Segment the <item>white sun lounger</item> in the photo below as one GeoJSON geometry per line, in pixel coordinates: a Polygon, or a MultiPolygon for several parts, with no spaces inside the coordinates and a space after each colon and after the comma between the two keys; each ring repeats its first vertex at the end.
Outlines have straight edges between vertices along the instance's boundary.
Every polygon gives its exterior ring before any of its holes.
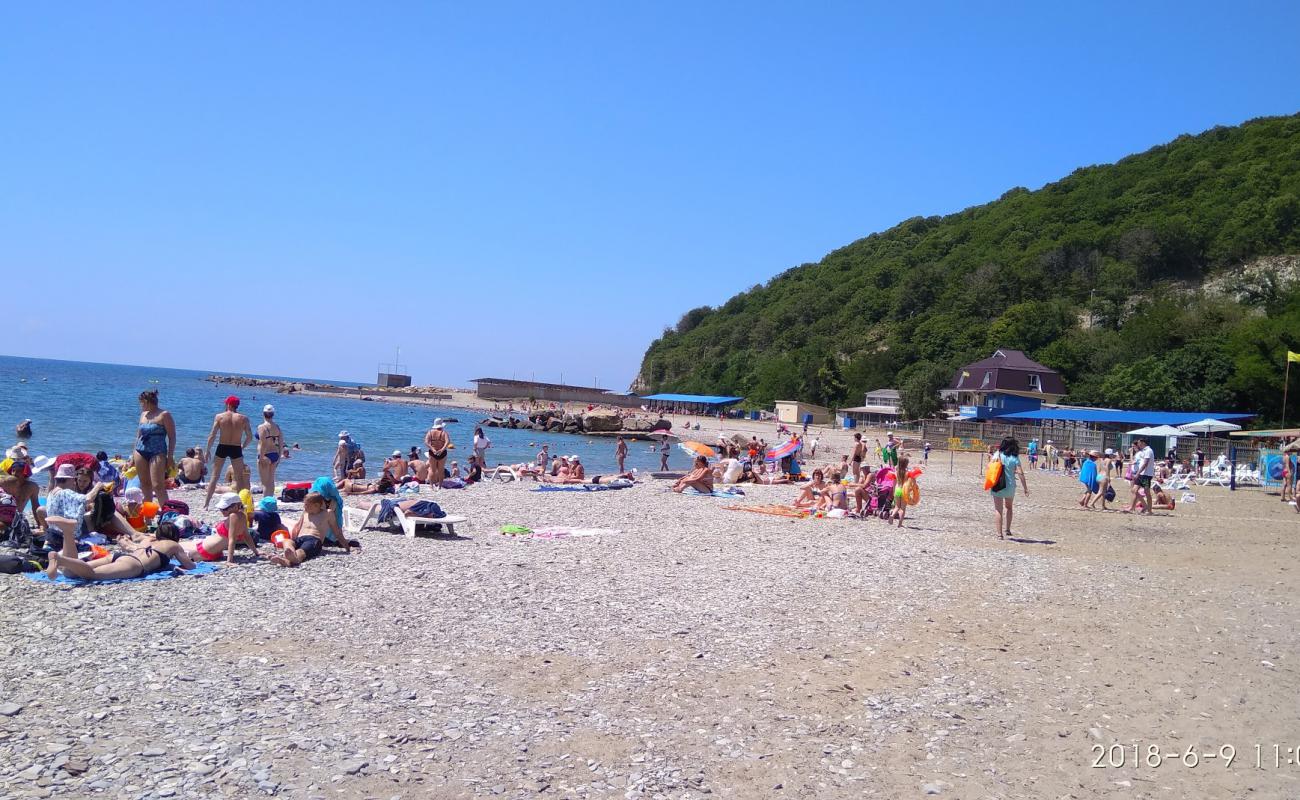
{"type": "MultiPolygon", "coordinates": [[[[416,517],[407,515],[398,507],[393,510],[398,524],[407,537],[414,538],[419,528],[437,524],[445,527],[448,534],[455,535],[455,525],[468,523],[468,518],[461,516],[447,516],[439,518],[416,517]]],[[[345,527],[351,532],[360,532],[369,527],[378,526],[377,519],[381,503],[375,502],[367,513],[359,509],[345,506],[345,527]]]]}

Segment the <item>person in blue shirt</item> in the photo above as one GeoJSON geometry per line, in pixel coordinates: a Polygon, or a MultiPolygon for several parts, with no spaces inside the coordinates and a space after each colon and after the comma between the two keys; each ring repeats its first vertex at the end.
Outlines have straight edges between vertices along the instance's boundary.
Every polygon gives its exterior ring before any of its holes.
{"type": "Polygon", "coordinates": [[[1013,508],[1016,491],[1015,478],[1019,477],[1026,496],[1029,494],[1025,474],[1019,459],[1020,451],[1018,441],[1012,436],[1003,439],[993,457],[998,458],[1003,465],[1004,487],[1000,490],[992,492],[993,503],[996,511],[999,538],[1005,538],[1011,535],[1013,508]]]}

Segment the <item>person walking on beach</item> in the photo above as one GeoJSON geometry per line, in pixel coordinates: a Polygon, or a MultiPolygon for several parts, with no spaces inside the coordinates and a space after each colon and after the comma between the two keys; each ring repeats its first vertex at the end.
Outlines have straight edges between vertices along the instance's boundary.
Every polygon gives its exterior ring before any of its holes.
{"type": "Polygon", "coordinates": [[[141,411],[138,421],[138,436],[132,460],[147,502],[156,499],[160,504],[168,501],[167,486],[168,471],[174,466],[174,453],[176,445],[175,423],[170,412],[159,408],[157,390],[150,390],[139,393],[138,400],[141,411]]]}
{"type": "Polygon", "coordinates": [[[1134,490],[1132,500],[1126,512],[1132,514],[1141,500],[1145,510],[1141,514],[1152,515],[1153,496],[1151,488],[1155,471],[1155,459],[1153,450],[1149,447],[1145,439],[1139,438],[1132,442],[1137,449],[1133,457],[1132,467],[1133,483],[1134,490]]]}
{"type": "Polygon", "coordinates": [[[332,464],[333,477],[337,482],[346,479],[348,470],[352,468],[352,460],[353,444],[348,431],[344,430],[338,433],[338,444],[332,464]]]}
{"type": "Polygon", "coordinates": [[[1016,490],[1015,481],[1018,476],[1027,497],[1029,493],[1025,473],[1020,461],[1018,441],[1012,436],[1003,439],[996,451],[990,456],[990,460],[997,458],[1002,464],[1004,479],[1004,488],[992,492],[993,503],[997,516],[997,526],[999,538],[1004,539],[1012,534],[1012,525],[1013,507],[1016,490]]]}
{"type": "Polygon", "coordinates": [[[211,452],[215,440],[217,444],[210,480],[206,495],[204,510],[208,508],[220,477],[225,460],[229,458],[234,475],[235,493],[249,488],[247,480],[248,471],[243,459],[243,451],[253,440],[253,431],[248,417],[237,411],[241,400],[233,395],[226,398],[224,411],[216,415],[204,449],[205,455],[211,452]]]}
{"type": "Polygon", "coordinates": [[[492,446],[492,442],[485,434],[481,427],[476,427],[473,440],[473,454],[476,458],[480,467],[487,465],[486,456],[487,450],[492,446]]]}
{"type": "Polygon", "coordinates": [[[624,437],[620,434],[617,438],[615,455],[619,474],[625,472],[625,460],[628,454],[628,446],[624,437]]]}
{"type": "Polygon", "coordinates": [[[862,439],[862,434],[856,431],[853,436],[854,443],[851,455],[851,467],[853,478],[853,483],[859,483],[861,476],[861,468],[866,452],[866,446],[862,439]]]}
{"type": "Polygon", "coordinates": [[[436,418],[432,427],[426,434],[424,442],[428,450],[429,485],[440,486],[446,475],[445,468],[445,462],[451,446],[450,440],[445,430],[445,424],[441,418],[436,418]]]}
{"type": "Polygon", "coordinates": [[[262,484],[264,496],[273,498],[277,470],[283,447],[283,437],[281,429],[274,420],[275,408],[268,403],[263,409],[264,420],[257,428],[258,451],[257,458],[259,477],[262,484]]]}
{"type": "Polygon", "coordinates": [[[670,450],[670,446],[666,437],[665,437],[661,445],[660,452],[660,471],[665,472],[669,469],[668,463],[670,450]]]}

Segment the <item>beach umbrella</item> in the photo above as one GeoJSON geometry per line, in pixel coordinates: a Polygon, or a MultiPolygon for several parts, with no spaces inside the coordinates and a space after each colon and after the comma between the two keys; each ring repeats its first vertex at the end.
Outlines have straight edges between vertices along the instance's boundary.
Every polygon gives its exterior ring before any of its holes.
{"type": "Polygon", "coordinates": [[[716,457],[716,452],[710,447],[704,444],[694,441],[678,442],[678,445],[685,451],[693,455],[702,455],[708,458],[716,457]]]}
{"type": "Polygon", "coordinates": [[[802,446],[802,442],[791,439],[771,449],[767,452],[766,459],[776,461],[791,455],[799,451],[802,446]]]}
{"type": "Polygon", "coordinates": [[[1233,423],[1211,418],[1207,418],[1202,420],[1195,422],[1177,426],[1179,430],[1192,433],[1202,433],[1209,434],[1218,432],[1235,431],[1240,430],[1241,426],[1233,423]]]}

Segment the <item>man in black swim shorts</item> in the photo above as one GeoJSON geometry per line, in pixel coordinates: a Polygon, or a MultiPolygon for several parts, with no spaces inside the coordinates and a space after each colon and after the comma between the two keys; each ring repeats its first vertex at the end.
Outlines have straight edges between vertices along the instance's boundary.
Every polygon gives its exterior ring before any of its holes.
{"type": "Polygon", "coordinates": [[[213,442],[217,441],[217,447],[204,507],[207,510],[217,485],[226,459],[230,459],[234,473],[235,493],[248,488],[247,473],[243,461],[243,449],[253,441],[253,432],[248,418],[237,411],[240,402],[238,397],[232,395],[226,398],[224,411],[215,416],[213,425],[205,447],[205,454],[211,453],[213,442]]]}

